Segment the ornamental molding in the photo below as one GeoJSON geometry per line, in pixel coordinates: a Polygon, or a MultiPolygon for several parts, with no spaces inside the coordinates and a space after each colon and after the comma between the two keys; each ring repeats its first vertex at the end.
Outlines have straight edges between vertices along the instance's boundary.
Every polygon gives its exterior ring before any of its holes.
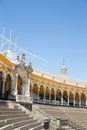
{"type": "Polygon", "coordinates": [[[17,65],[15,68],[16,73],[21,77],[23,82],[26,83],[27,78],[27,74],[26,70],[21,67],[22,66],[17,65]]]}

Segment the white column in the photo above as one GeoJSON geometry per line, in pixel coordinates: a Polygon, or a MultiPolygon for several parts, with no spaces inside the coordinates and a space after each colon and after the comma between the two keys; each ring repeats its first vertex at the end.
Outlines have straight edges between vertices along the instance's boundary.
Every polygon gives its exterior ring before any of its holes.
{"type": "Polygon", "coordinates": [[[51,100],[51,90],[49,90],[49,100],[51,100]]]}
{"type": "Polygon", "coordinates": [[[3,84],[2,91],[2,95],[4,95],[5,89],[5,83],[6,79],[4,77],[3,80],[3,84]]]}
{"type": "Polygon", "coordinates": [[[68,93],[68,107],[69,105],[69,91],[68,93]]]}
{"type": "Polygon", "coordinates": [[[39,95],[40,89],[38,87],[38,99],[40,99],[39,95]]]}
{"type": "Polygon", "coordinates": [[[17,95],[17,91],[18,93],[17,89],[18,79],[18,74],[16,72],[14,80],[14,87],[11,93],[13,95],[17,95]]]}
{"type": "Polygon", "coordinates": [[[75,106],[75,93],[73,96],[73,106],[75,106]]]}
{"type": "Polygon", "coordinates": [[[55,91],[55,95],[54,99],[56,102],[56,89],[55,91]]]}
{"type": "Polygon", "coordinates": [[[44,101],[46,98],[46,89],[44,89],[44,101]]]}
{"type": "Polygon", "coordinates": [[[61,92],[61,105],[63,105],[63,92],[61,92]]]}
{"type": "Polygon", "coordinates": [[[27,79],[26,90],[26,96],[30,96],[30,78],[27,79]]]}
{"type": "Polygon", "coordinates": [[[81,107],[81,94],[79,94],[79,107],[81,107]]]}
{"type": "Polygon", "coordinates": [[[16,76],[15,83],[16,81],[15,86],[15,92],[17,95],[18,89],[17,91],[18,79],[18,74],[16,74],[16,76]]]}

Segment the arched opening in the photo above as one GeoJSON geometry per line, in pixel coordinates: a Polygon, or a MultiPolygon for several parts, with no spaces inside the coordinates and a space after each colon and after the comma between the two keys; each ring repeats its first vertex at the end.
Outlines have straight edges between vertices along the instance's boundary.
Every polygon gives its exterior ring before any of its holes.
{"type": "Polygon", "coordinates": [[[51,91],[51,100],[54,100],[55,92],[54,88],[52,88],[51,91]]]}
{"type": "Polygon", "coordinates": [[[79,93],[76,93],[75,96],[75,106],[79,106],[79,93]]]}
{"type": "Polygon", "coordinates": [[[35,84],[33,84],[32,93],[33,98],[37,98],[38,96],[38,86],[35,82],[35,84]]]}
{"type": "Polygon", "coordinates": [[[18,74],[18,81],[17,85],[18,95],[21,95],[22,93],[21,94],[22,90],[22,80],[20,76],[18,74]]]}
{"type": "Polygon", "coordinates": [[[1,70],[0,73],[0,100],[2,98],[2,94],[3,84],[3,75],[1,70]]]}
{"type": "Polygon", "coordinates": [[[68,92],[65,90],[64,89],[63,96],[63,105],[68,105],[68,92]]]}
{"type": "Polygon", "coordinates": [[[11,87],[11,78],[10,74],[7,74],[5,84],[5,99],[8,99],[9,93],[10,95],[11,87]]]}
{"type": "Polygon", "coordinates": [[[44,88],[42,84],[40,87],[40,91],[39,95],[40,99],[44,99],[44,88]]]}
{"type": "Polygon", "coordinates": [[[73,106],[73,93],[71,91],[69,94],[69,105],[72,106],[73,106]]]}
{"type": "Polygon", "coordinates": [[[60,106],[61,103],[61,90],[59,89],[57,89],[56,94],[56,100],[60,106]]]}
{"type": "Polygon", "coordinates": [[[86,97],[84,93],[82,93],[81,96],[81,106],[86,106],[86,97]]]}
{"type": "Polygon", "coordinates": [[[46,100],[49,100],[49,96],[50,88],[48,87],[46,87],[46,100]]]}

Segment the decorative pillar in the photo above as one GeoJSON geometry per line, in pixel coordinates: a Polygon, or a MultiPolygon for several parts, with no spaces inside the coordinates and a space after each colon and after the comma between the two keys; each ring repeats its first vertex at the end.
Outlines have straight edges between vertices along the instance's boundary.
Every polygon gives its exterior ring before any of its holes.
{"type": "Polygon", "coordinates": [[[75,93],[73,96],[73,106],[75,106],[75,93]]]}
{"type": "Polygon", "coordinates": [[[15,96],[17,94],[18,90],[17,91],[18,79],[18,74],[16,72],[15,78],[16,76],[15,81],[15,96]]]}
{"type": "Polygon", "coordinates": [[[68,107],[69,105],[69,91],[68,93],[68,107]]]}
{"type": "Polygon", "coordinates": [[[33,73],[33,68],[32,67],[30,62],[28,66],[26,66],[27,79],[26,94],[26,96],[30,97],[30,89],[31,81],[30,83],[31,75],[32,71],[33,73]]]}
{"type": "Polygon", "coordinates": [[[46,89],[44,87],[44,101],[46,98],[46,89]]]}
{"type": "Polygon", "coordinates": [[[56,102],[56,89],[55,91],[55,95],[54,99],[56,102]]]}
{"type": "Polygon", "coordinates": [[[81,94],[79,94],[79,107],[81,107],[81,94]]]}
{"type": "Polygon", "coordinates": [[[30,78],[27,79],[26,90],[26,96],[30,96],[30,78]]]}
{"type": "Polygon", "coordinates": [[[40,88],[38,88],[37,95],[38,93],[37,97],[38,95],[38,99],[40,99],[39,95],[40,91],[40,88]]]}
{"type": "Polygon", "coordinates": [[[51,100],[51,90],[49,90],[49,100],[51,100]]]}
{"type": "Polygon", "coordinates": [[[2,95],[4,95],[5,89],[5,83],[6,79],[4,77],[3,80],[3,84],[2,91],[2,95]]]}
{"type": "Polygon", "coordinates": [[[17,95],[18,91],[17,91],[18,79],[18,75],[19,74],[15,73],[14,82],[13,86],[14,84],[14,88],[12,88],[12,90],[11,94],[15,96],[17,95]]]}
{"type": "Polygon", "coordinates": [[[61,92],[61,105],[63,105],[63,92],[61,92]]]}

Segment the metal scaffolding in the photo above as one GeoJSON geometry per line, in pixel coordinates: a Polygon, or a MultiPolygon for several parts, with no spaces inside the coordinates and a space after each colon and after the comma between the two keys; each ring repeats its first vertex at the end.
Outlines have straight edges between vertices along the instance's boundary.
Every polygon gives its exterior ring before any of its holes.
{"type": "Polygon", "coordinates": [[[19,46],[18,47],[17,43],[12,41],[11,38],[11,29],[10,32],[10,38],[5,37],[4,35],[4,31],[3,29],[3,34],[0,34],[0,52],[5,54],[8,58],[16,63],[17,59],[17,56],[21,57],[23,53],[24,55],[25,53],[25,63],[28,64],[30,62],[32,62],[33,66],[34,64],[33,65],[34,61],[35,60],[39,60],[37,61],[42,62],[42,66],[46,65],[48,62],[48,61],[43,58],[31,53],[32,52],[27,51],[23,49],[19,46]]]}

